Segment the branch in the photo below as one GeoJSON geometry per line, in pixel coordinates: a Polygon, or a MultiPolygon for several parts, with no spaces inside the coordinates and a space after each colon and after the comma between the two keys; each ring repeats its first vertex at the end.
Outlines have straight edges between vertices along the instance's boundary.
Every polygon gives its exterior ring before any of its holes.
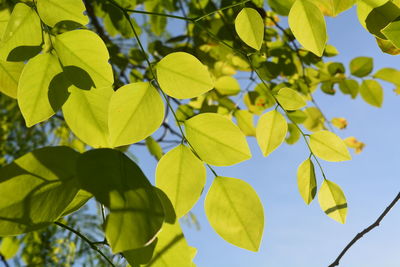
{"type": "Polygon", "coordinates": [[[111,260],[95,245],[99,243],[100,242],[93,242],[88,239],[88,238],[78,231],[60,222],[57,222],[56,220],[55,224],[75,234],[76,235],[88,244],[90,248],[94,250],[102,256],[110,265],[110,266],[115,267],[115,266],[111,260]]]}
{"type": "Polygon", "coordinates": [[[356,235],[347,245],[342,251],[333,263],[327,267],[331,267],[338,266],[341,259],[345,254],[351,247],[353,245],[366,234],[376,227],[379,226],[380,223],[398,201],[400,198],[400,191],[397,195],[389,205],[378,218],[375,222],[356,235]]]}
{"type": "Polygon", "coordinates": [[[9,263],[8,263],[3,254],[0,253],[0,259],[2,263],[3,263],[5,267],[10,267],[9,263]]]}

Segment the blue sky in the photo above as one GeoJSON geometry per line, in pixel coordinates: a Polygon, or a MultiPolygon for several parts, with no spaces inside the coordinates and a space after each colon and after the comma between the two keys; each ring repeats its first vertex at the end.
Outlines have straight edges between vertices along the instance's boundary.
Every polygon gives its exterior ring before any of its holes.
{"type": "MultiPolygon", "coordinates": [[[[328,178],[341,186],[345,193],[348,201],[348,215],[346,224],[342,225],[327,217],[321,210],[316,200],[309,206],[305,205],[297,191],[296,176],[297,166],[309,155],[303,140],[293,146],[283,145],[266,158],[262,157],[254,137],[248,139],[253,155],[253,159],[232,167],[217,168],[218,173],[224,176],[240,178],[251,184],[257,191],[264,205],[266,221],[264,235],[260,251],[256,253],[238,248],[226,242],[216,234],[207,221],[204,212],[204,194],[193,210],[201,225],[201,231],[183,224],[184,233],[190,245],[195,247],[199,250],[194,262],[200,267],[315,267],[328,266],[351,239],[357,233],[373,222],[399,191],[400,158],[398,154],[400,147],[398,140],[400,129],[397,117],[400,97],[394,94],[392,85],[385,84],[385,96],[383,108],[379,109],[366,104],[359,96],[355,101],[340,93],[332,97],[318,92],[315,96],[327,117],[345,117],[350,124],[346,130],[336,132],[342,137],[354,136],[368,145],[361,155],[353,155],[353,161],[341,163],[322,162],[324,170],[328,178]]],[[[340,267],[400,267],[400,228],[398,227],[400,219],[400,204],[390,212],[381,225],[358,242],[344,257],[341,262],[340,267]]],[[[335,45],[341,53],[335,60],[347,64],[353,58],[359,56],[370,56],[374,58],[374,71],[384,67],[399,68],[398,57],[383,54],[377,46],[373,37],[362,28],[357,19],[354,7],[333,19],[327,18],[329,43],[335,45]]],[[[141,158],[139,164],[150,179],[154,181],[154,170],[157,162],[147,154],[144,148],[134,146],[131,151],[141,158]]],[[[213,178],[209,172],[206,193],[213,178]]],[[[318,181],[320,186],[322,178],[319,174],[318,181]]]]}

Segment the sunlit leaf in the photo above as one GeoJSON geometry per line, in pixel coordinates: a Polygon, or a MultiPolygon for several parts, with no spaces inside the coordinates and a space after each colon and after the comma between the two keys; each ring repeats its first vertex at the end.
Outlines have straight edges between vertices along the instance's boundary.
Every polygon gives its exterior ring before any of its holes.
{"type": "Polygon", "coordinates": [[[393,68],[382,68],[373,75],[374,78],[380,79],[385,81],[390,82],[397,86],[400,86],[400,71],[393,68]]]}
{"type": "Polygon", "coordinates": [[[268,112],[261,116],[258,122],[256,130],[256,135],[258,144],[264,156],[267,156],[280,146],[285,139],[287,132],[288,128],[286,119],[278,111],[274,110],[269,112],[268,112]]]}
{"type": "Polygon", "coordinates": [[[132,144],[142,140],[154,133],[160,126],[164,118],[164,105],[161,97],[155,88],[149,82],[142,82],[138,83],[131,83],[120,88],[112,94],[109,110],[109,125],[110,141],[112,146],[115,147],[132,144]]]}
{"type": "Polygon", "coordinates": [[[219,78],[218,78],[215,83],[215,88],[220,94],[225,95],[235,95],[239,93],[241,89],[240,86],[239,82],[233,77],[231,76],[223,76],[219,78]]]}
{"type": "Polygon", "coordinates": [[[324,160],[334,162],[351,160],[351,156],[343,140],[333,133],[328,131],[318,131],[320,132],[313,133],[310,137],[309,143],[312,151],[316,156],[324,160]]]}
{"type": "Polygon", "coordinates": [[[79,190],[73,199],[67,207],[66,207],[61,216],[65,216],[74,212],[78,210],[88,202],[93,196],[93,195],[89,193],[84,190],[79,190]]]}
{"type": "Polygon", "coordinates": [[[236,118],[238,127],[239,127],[246,136],[256,136],[256,130],[254,124],[254,115],[247,110],[239,110],[235,111],[234,115],[236,118]]]}
{"type": "Polygon", "coordinates": [[[275,97],[277,98],[278,102],[282,105],[285,110],[296,110],[306,106],[306,102],[303,97],[302,95],[301,95],[296,91],[292,89],[285,87],[281,89],[280,89],[275,97]]]}
{"type": "Polygon", "coordinates": [[[179,145],[170,151],[162,157],[157,166],[156,173],[156,186],[165,192],[173,204],[177,217],[179,218],[186,214],[194,205],[199,199],[204,187],[206,180],[206,170],[203,163],[195,156],[189,148],[183,145],[179,145]]]}
{"type": "Polygon", "coordinates": [[[65,0],[61,2],[58,0],[37,0],[36,6],[38,11],[41,18],[45,23],[51,27],[54,27],[58,22],[65,21],[71,21],[76,22],[82,25],[86,25],[89,21],[87,16],[84,15],[85,7],[82,0],[65,0]]]}
{"type": "Polygon", "coordinates": [[[0,92],[1,92],[13,98],[17,98],[17,96],[18,82],[23,69],[25,65],[21,62],[9,62],[1,60],[0,61],[0,92]]]}
{"type": "Polygon", "coordinates": [[[210,188],[205,200],[205,210],[208,220],[215,231],[224,239],[228,242],[239,247],[254,251],[258,251],[261,242],[264,226],[264,213],[262,204],[255,190],[247,183],[239,179],[224,177],[216,177],[210,188]]]}
{"type": "Polygon", "coordinates": [[[310,204],[311,202],[314,198],[315,197],[317,188],[316,181],[314,166],[313,162],[309,159],[306,160],[300,164],[297,170],[297,179],[298,189],[301,196],[305,202],[306,204],[310,204]]]}
{"type": "Polygon", "coordinates": [[[81,155],[78,160],[77,167],[78,180],[81,188],[93,194],[99,202],[106,206],[111,211],[107,217],[105,227],[105,233],[108,241],[114,253],[135,249],[146,246],[152,242],[160,229],[164,219],[164,213],[162,205],[156,193],[148,180],[138,166],[125,155],[119,151],[108,149],[99,149],[89,151],[81,155]]]}
{"type": "Polygon", "coordinates": [[[184,122],[186,132],[186,136],[189,142],[193,147],[200,159],[212,165],[219,166],[228,166],[236,164],[251,158],[251,153],[244,135],[235,124],[221,115],[212,113],[203,113],[184,122]]]}
{"type": "Polygon", "coordinates": [[[59,218],[59,217],[75,196],[78,190],[75,176],[75,166],[79,153],[67,147],[45,147],[47,148],[38,149],[19,158],[12,163],[0,169],[0,194],[2,197],[0,204],[0,236],[16,235],[36,230],[44,227],[52,223],[59,218]]]}
{"type": "Polygon", "coordinates": [[[371,73],[373,69],[373,59],[369,57],[356,57],[358,58],[354,58],[350,63],[350,70],[352,75],[359,77],[364,77],[371,73]]]}
{"type": "Polygon", "coordinates": [[[347,214],[347,202],[344,194],[340,187],[336,184],[328,180],[324,180],[318,193],[318,200],[321,208],[328,216],[337,221],[343,224],[345,223],[347,214]]]}
{"type": "Polygon", "coordinates": [[[236,17],[235,22],[235,28],[238,35],[244,43],[257,50],[260,50],[263,42],[264,36],[264,23],[262,18],[258,11],[252,8],[243,8],[236,17]]]}
{"type": "Polygon", "coordinates": [[[313,2],[308,0],[297,0],[293,5],[290,11],[288,20],[290,28],[296,38],[305,48],[313,53],[318,56],[322,56],[327,40],[326,23],[323,14],[313,2]]]}
{"type": "Polygon", "coordinates": [[[363,99],[368,103],[373,106],[377,107],[381,107],[383,103],[383,89],[381,85],[375,80],[364,80],[361,85],[360,88],[360,93],[363,99]]]}
{"type": "Polygon", "coordinates": [[[214,83],[206,67],[195,57],[190,54],[183,52],[176,52],[166,55],[157,65],[157,79],[161,89],[168,95],[180,99],[184,99],[196,97],[210,90],[214,87],[214,83]]]}

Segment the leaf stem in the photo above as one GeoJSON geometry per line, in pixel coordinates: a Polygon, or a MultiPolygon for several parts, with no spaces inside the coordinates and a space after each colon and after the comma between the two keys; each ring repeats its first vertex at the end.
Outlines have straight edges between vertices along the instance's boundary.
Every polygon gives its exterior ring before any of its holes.
{"type": "Polygon", "coordinates": [[[88,238],[78,231],[60,222],[57,221],[53,223],[75,234],[89,245],[91,249],[95,250],[98,253],[113,267],[115,267],[114,263],[95,245],[96,243],[89,240],[88,238]]]}

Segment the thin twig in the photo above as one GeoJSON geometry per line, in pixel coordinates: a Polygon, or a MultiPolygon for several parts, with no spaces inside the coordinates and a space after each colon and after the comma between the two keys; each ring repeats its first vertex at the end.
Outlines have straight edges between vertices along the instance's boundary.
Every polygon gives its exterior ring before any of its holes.
{"type": "Polygon", "coordinates": [[[2,263],[3,263],[5,267],[10,267],[9,263],[8,263],[3,254],[0,253],[0,259],[2,263]]]}
{"type": "Polygon", "coordinates": [[[98,253],[111,265],[109,266],[115,267],[115,266],[111,260],[94,244],[99,243],[97,242],[93,242],[91,241],[85,236],[78,231],[60,222],[53,222],[57,225],[75,234],[89,245],[91,249],[95,250],[98,253]]]}
{"type": "Polygon", "coordinates": [[[339,255],[333,263],[327,267],[331,267],[338,266],[341,259],[345,254],[351,247],[353,245],[366,234],[376,227],[380,225],[380,223],[383,219],[395,205],[398,201],[400,198],[400,191],[397,195],[378,218],[375,222],[356,235],[346,246],[339,255]]]}

